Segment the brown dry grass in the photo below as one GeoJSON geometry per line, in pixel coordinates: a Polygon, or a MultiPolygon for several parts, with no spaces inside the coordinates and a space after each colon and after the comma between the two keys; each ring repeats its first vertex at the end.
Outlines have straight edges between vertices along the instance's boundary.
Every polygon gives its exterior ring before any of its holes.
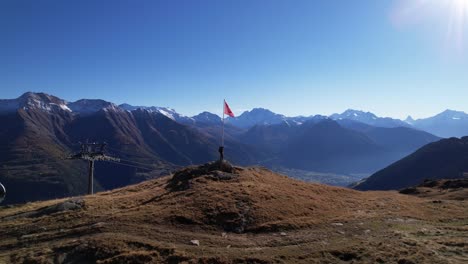
{"type": "MultiPolygon", "coordinates": [[[[348,189],[301,182],[272,172],[262,168],[235,168],[233,174],[216,171],[211,171],[197,177],[186,177],[183,188],[175,187],[170,176],[115,190],[84,197],[84,209],[65,211],[37,217],[25,216],[24,212],[29,212],[65,201],[60,200],[32,203],[16,207],[0,209],[0,263],[181,263],[397,263],[466,263],[468,259],[468,213],[466,201],[443,200],[435,204],[431,199],[414,197],[393,192],[361,192],[348,189]],[[191,245],[190,240],[199,240],[200,246],[191,245]]],[[[194,171],[189,169],[184,172],[188,175],[194,171]]]]}

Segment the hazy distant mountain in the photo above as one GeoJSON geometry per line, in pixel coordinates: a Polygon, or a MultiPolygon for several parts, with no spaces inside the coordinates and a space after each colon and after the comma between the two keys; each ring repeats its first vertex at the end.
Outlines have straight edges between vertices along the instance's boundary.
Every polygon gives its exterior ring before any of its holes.
{"type": "Polygon", "coordinates": [[[414,118],[413,120],[412,116],[408,115],[406,119],[403,121],[411,125],[414,123],[414,118]]]}
{"type": "Polygon", "coordinates": [[[298,124],[298,125],[302,124],[306,122],[317,122],[326,119],[328,119],[328,117],[323,115],[313,115],[309,116],[301,116],[291,117],[287,117],[286,121],[291,124],[291,122],[293,122],[292,124],[298,124]]]}
{"type": "Polygon", "coordinates": [[[385,117],[377,117],[374,113],[367,112],[357,110],[349,109],[344,112],[340,114],[334,114],[330,116],[331,119],[336,120],[346,120],[344,119],[356,121],[366,124],[379,127],[407,127],[411,126],[407,123],[398,119],[396,119],[385,117]]]}
{"type": "Polygon", "coordinates": [[[361,190],[381,190],[400,189],[413,186],[420,184],[423,180],[428,179],[461,178],[464,174],[468,173],[468,137],[464,137],[460,139],[456,138],[445,139],[426,145],[410,155],[377,172],[359,184],[355,188],[361,190]]]}
{"type": "Polygon", "coordinates": [[[311,119],[324,119],[327,117],[318,115],[314,116],[305,116],[287,117],[283,115],[275,113],[267,109],[261,108],[255,108],[250,111],[246,111],[239,116],[234,118],[228,117],[225,122],[241,128],[250,128],[256,125],[271,125],[280,124],[284,122],[294,125],[301,124],[311,119]]]}
{"type": "MultiPolygon", "coordinates": [[[[246,111],[239,116],[234,118],[226,117],[225,123],[242,129],[249,129],[257,125],[272,125],[281,124],[285,122],[291,125],[299,125],[310,120],[322,120],[328,118],[337,121],[342,125],[346,126],[346,122],[351,121],[359,122],[359,124],[348,124],[352,126],[359,126],[363,124],[369,125],[374,127],[393,128],[399,127],[416,128],[441,137],[461,136],[468,135],[468,115],[462,112],[448,110],[440,114],[430,118],[414,120],[410,116],[404,121],[387,117],[379,117],[372,113],[357,110],[349,109],[340,114],[334,114],[328,117],[319,115],[311,116],[304,116],[288,117],[263,108],[255,108],[250,111],[246,111]]],[[[126,104],[121,104],[120,108],[130,111],[141,108],[150,111],[160,113],[180,123],[203,126],[214,125],[222,119],[218,116],[208,112],[204,112],[192,117],[185,116],[178,113],[173,109],[166,107],[156,107],[134,106],[126,104]]],[[[73,106],[77,103],[71,103],[67,106],[73,106]]],[[[80,110],[71,107],[75,112],[80,110]]]]}
{"type": "Polygon", "coordinates": [[[303,127],[318,123],[328,118],[325,117],[317,115],[318,116],[311,117],[307,120],[300,120],[307,123],[303,123],[299,121],[293,121],[288,119],[284,120],[280,123],[274,124],[258,124],[252,127],[248,130],[240,137],[241,141],[256,146],[273,151],[276,154],[283,149],[286,144],[288,144],[290,139],[300,131],[303,127]]]}
{"type": "Polygon", "coordinates": [[[217,115],[206,111],[192,117],[193,120],[198,123],[203,124],[216,125],[220,125],[222,122],[222,118],[217,115]]]}
{"type": "Polygon", "coordinates": [[[269,153],[268,158],[277,158],[280,152],[289,141],[294,134],[298,131],[300,125],[292,125],[286,121],[283,121],[282,123],[271,125],[256,125],[249,129],[248,131],[241,135],[241,141],[254,146],[261,149],[265,152],[269,153]]]}
{"type": "MultiPolygon", "coordinates": [[[[404,127],[422,130],[440,137],[460,137],[468,135],[468,114],[459,111],[447,110],[433,117],[423,119],[413,120],[410,115],[405,121],[387,117],[379,117],[370,112],[349,109],[340,114],[334,114],[329,116],[330,119],[337,121],[341,124],[346,124],[347,120],[359,122],[361,124],[353,124],[357,126],[364,124],[376,127],[391,128],[404,127]]],[[[234,118],[227,118],[226,123],[242,128],[248,129],[256,125],[271,125],[280,124],[286,121],[290,124],[301,124],[312,119],[320,120],[328,117],[322,116],[307,116],[289,117],[279,114],[274,113],[268,109],[256,108],[250,111],[246,111],[239,116],[234,118]]]]}
{"type": "Polygon", "coordinates": [[[429,133],[409,128],[388,128],[376,127],[350,120],[341,120],[337,122],[330,119],[312,119],[301,125],[292,125],[285,121],[281,124],[271,125],[256,125],[242,135],[241,140],[256,147],[270,154],[269,159],[260,162],[269,167],[278,166],[306,170],[346,173],[363,173],[375,171],[409,154],[424,145],[439,139],[429,133]]]}
{"type": "Polygon", "coordinates": [[[277,124],[283,122],[287,118],[283,115],[277,114],[267,109],[261,108],[255,108],[250,111],[243,112],[240,116],[232,118],[227,118],[226,122],[235,126],[243,128],[248,128],[259,124],[263,125],[268,124],[277,124]]]}
{"type": "Polygon", "coordinates": [[[407,127],[397,127],[391,128],[377,127],[351,120],[346,119],[336,121],[342,126],[363,133],[381,146],[393,150],[391,151],[401,153],[402,157],[407,155],[424,145],[439,140],[440,138],[427,132],[407,127]]]}
{"type": "Polygon", "coordinates": [[[468,135],[468,114],[460,111],[447,110],[435,116],[423,119],[414,120],[410,117],[405,121],[417,128],[428,132],[441,137],[462,137],[468,135]]]}
{"type": "Polygon", "coordinates": [[[327,172],[342,172],[346,173],[367,172],[377,169],[382,164],[373,158],[385,156],[385,150],[379,146],[369,138],[361,133],[341,127],[339,124],[332,120],[328,119],[317,123],[304,123],[281,151],[280,158],[286,167],[327,172]]]}

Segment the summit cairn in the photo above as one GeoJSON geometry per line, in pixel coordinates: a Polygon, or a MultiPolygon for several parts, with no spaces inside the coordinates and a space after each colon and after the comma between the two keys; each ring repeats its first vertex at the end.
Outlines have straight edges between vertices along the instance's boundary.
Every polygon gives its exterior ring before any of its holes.
{"type": "Polygon", "coordinates": [[[225,181],[230,180],[239,176],[239,172],[245,170],[239,167],[235,167],[226,160],[217,160],[219,161],[210,162],[203,165],[197,166],[193,166],[185,168],[174,173],[173,177],[168,182],[167,188],[172,191],[181,191],[185,190],[190,189],[193,181],[198,178],[204,176],[208,176],[207,178],[212,180],[219,181],[225,181]]]}

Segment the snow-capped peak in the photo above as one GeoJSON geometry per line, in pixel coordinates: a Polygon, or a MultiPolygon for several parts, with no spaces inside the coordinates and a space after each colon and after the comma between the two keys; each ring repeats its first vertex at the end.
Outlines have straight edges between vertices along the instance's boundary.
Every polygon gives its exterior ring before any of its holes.
{"type": "Polygon", "coordinates": [[[123,111],[118,106],[113,103],[109,102],[99,99],[82,99],[75,102],[70,103],[67,105],[73,112],[83,114],[87,114],[97,112],[101,110],[106,111],[123,111]]]}
{"type": "Polygon", "coordinates": [[[0,111],[5,112],[13,112],[19,109],[28,110],[36,109],[42,111],[52,111],[59,110],[71,112],[67,105],[66,101],[61,99],[54,96],[43,93],[38,93],[28,92],[15,99],[6,99],[0,100],[0,111]]]}
{"type": "Polygon", "coordinates": [[[411,126],[406,122],[402,121],[398,119],[394,119],[386,117],[379,117],[374,114],[370,112],[366,112],[358,110],[349,109],[340,114],[334,114],[330,116],[331,119],[336,120],[346,120],[346,119],[355,121],[363,123],[370,125],[381,127],[406,127],[411,126]]]}
{"type": "Polygon", "coordinates": [[[200,122],[221,122],[221,117],[220,117],[217,115],[206,111],[192,117],[195,121],[200,122]]]}
{"type": "Polygon", "coordinates": [[[261,108],[255,108],[250,111],[246,111],[237,117],[231,118],[227,118],[227,122],[235,126],[246,128],[251,127],[255,125],[268,125],[279,124],[286,120],[285,115],[277,114],[267,109],[261,108]]]}
{"type": "Polygon", "coordinates": [[[370,120],[375,120],[379,117],[370,112],[365,112],[360,110],[348,109],[347,110],[340,114],[334,114],[329,117],[335,120],[349,119],[358,121],[367,120],[372,121],[370,120]]]}
{"type": "Polygon", "coordinates": [[[162,107],[158,107],[156,111],[154,112],[158,112],[173,120],[176,120],[176,117],[179,116],[181,116],[173,109],[162,107]]]}
{"type": "Polygon", "coordinates": [[[193,122],[193,119],[189,117],[179,114],[175,109],[167,107],[149,106],[151,107],[145,106],[134,106],[126,103],[124,104],[119,105],[119,107],[128,111],[132,111],[135,110],[140,109],[153,113],[159,113],[175,121],[186,123],[189,122],[193,122]]]}
{"type": "Polygon", "coordinates": [[[457,111],[448,109],[443,112],[435,116],[435,117],[445,119],[459,120],[468,118],[468,114],[462,111],[457,111]]]}

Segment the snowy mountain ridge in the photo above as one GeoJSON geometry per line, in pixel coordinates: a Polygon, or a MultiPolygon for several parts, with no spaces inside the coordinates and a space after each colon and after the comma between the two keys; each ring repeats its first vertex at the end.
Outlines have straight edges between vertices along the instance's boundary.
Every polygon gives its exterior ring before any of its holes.
{"type": "MultiPolygon", "coordinates": [[[[265,108],[255,108],[251,110],[243,112],[242,114],[233,118],[226,116],[226,123],[237,127],[246,129],[258,125],[272,125],[284,123],[291,125],[300,125],[310,120],[317,120],[329,118],[337,121],[350,120],[373,126],[389,128],[404,127],[408,127],[426,131],[440,137],[450,137],[454,136],[459,137],[468,135],[468,116],[465,112],[452,110],[448,109],[432,117],[414,120],[410,115],[404,120],[387,117],[379,117],[372,113],[359,110],[349,109],[340,114],[336,113],[329,116],[323,116],[319,115],[288,117],[284,115],[275,113],[265,108]]],[[[203,112],[197,115],[191,117],[180,114],[174,109],[169,107],[147,106],[135,106],[128,104],[117,105],[111,102],[99,99],[81,99],[74,102],[68,102],[55,96],[42,93],[28,92],[15,99],[4,99],[0,100],[0,113],[5,112],[14,112],[21,109],[26,111],[36,109],[47,112],[65,111],[74,114],[84,115],[101,111],[121,112],[142,109],[154,113],[158,113],[180,123],[192,125],[196,123],[200,123],[214,125],[219,125],[221,120],[218,115],[208,112],[203,112]]]]}

